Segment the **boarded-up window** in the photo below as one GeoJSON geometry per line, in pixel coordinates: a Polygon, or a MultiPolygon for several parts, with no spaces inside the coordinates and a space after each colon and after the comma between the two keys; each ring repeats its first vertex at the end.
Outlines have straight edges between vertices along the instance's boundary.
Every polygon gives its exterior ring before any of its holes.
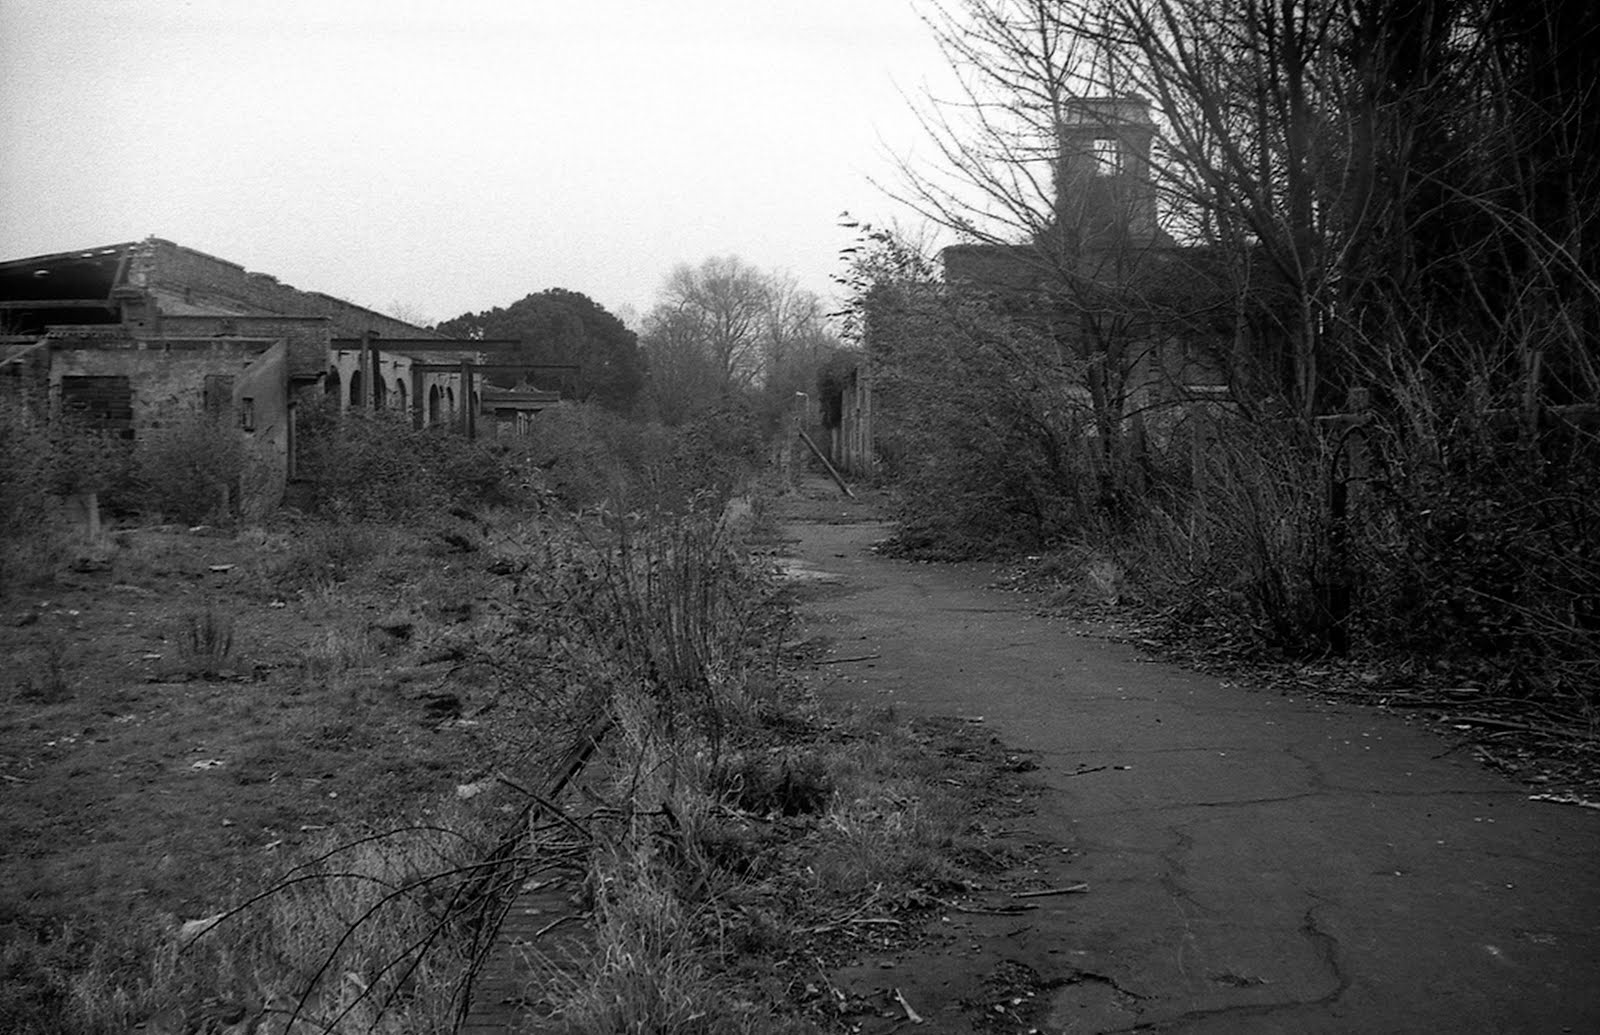
{"type": "Polygon", "coordinates": [[[211,374],[205,376],[204,387],[204,410],[207,415],[216,418],[228,413],[231,407],[234,389],[235,379],[232,375],[211,374]]]}
{"type": "Polygon", "coordinates": [[[128,377],[117,375],[80,375],[63,377],[61,383],[62,413],[84,419],[97,429],[112,432],[124,438],[133,438],[132,393],[128,377]]]}

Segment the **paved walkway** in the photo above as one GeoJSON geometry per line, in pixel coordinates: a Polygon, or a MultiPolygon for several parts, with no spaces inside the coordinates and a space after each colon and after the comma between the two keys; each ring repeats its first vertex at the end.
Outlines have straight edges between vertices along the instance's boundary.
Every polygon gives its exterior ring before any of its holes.
{"type": "Polygon", "coordinates": [[[935,715],[982,715],[1010,745],[1036,751],[1047,792],[1035,829],[1068,849],[1060,878],[1088,881],[1089,893],[1042,899],[1028,926],[992,924],[950,935],[973,954],[969,975],[918,991],[926,1031],[969,1031],[955,1002],[976,993],[981,971],[1006,958],[1025,964],[1053,987],[1045,1032],[1600,1033],[1600,811],[1528,800],[1528,791],[1478,767],[1443,739],[1392,714],[1232,687],[1219,679],[1145,661],[1127,647],[1074,634],[1067,623],[1035,615],[1022,596],[983,588],[989,573],[978,567],[916,564],[880,558],[868,550],[888,526],[799,521],[789,527],[796,562],[826,575],[804,608],[812,630],[829,636],[834,660],[878,654],[874,660],[820,666],[816,673],[825,694],[935,715]]]}

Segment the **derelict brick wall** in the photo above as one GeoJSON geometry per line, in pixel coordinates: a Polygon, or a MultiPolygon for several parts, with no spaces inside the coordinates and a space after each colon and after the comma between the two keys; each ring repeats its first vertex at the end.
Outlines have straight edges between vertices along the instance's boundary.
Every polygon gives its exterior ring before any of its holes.
{"type": "Polygon", "coordinates": [[[155,341],[124,339],[80,339],[54,351],[50,373],[52,397],[59,401],[63,376],[126,376],[131,395],[133,432],[137,440],[196,417],[206,406],[206,377],[217,374],[234,380],[231,420],[238,421],[241,398],[251,397],[255,430],[246,435],[247,465],[242,487],[244,513],[257,518],[281,500],[289,465],[290,436],[287,385],[287,346],[280,340],[230,338],[170,339],[155,341]]]}
{"type": "Polygon", "coordinates": [[[204,404],[204,387],[207,374],[241,377],[257,357],[276,343],[270,341],[241,339],[220,339],[182,342],[107,341],[85,346],[58,349],[54,354],[50,372],[52,395],[58,398],[62,376],[127,376],[132,390],[134,434],[167,426],[200,411],[204,404]]]}

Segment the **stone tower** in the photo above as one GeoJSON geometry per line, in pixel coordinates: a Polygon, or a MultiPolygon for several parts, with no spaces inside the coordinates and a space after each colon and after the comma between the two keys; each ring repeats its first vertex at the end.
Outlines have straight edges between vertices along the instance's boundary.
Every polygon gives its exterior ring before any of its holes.
{"type": "Polygon", "coordinates": [[[1074,241],[1085,250],[1169,243],[1168,237],[1157,227],[1154,183],[1151,175],[1150,152],[1156,129],[1147,99],[1129,96],[1072,99],[1058,129],[1059,155],[1056,177],[1055,231],[1066,241],[1074,241]]]}

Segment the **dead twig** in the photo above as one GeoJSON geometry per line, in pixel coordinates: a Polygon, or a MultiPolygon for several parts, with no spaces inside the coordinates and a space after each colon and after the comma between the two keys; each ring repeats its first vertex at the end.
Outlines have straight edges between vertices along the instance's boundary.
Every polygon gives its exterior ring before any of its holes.
{"type": "Polygon", "coordinates": [[[840,929],[853,923],[877,902],[881,894],[883,884],[879,883],[865,901],[855,909],[841,917],[835,919],[811,929],[809,933],[818,934],[840,929]]]}
{"type": "Polygon", "coordinates": [[[536,941],[563,924],[573,920],[580,920],[585,918],[590,914],[584,913],[566,914],[541,928],[534,935],[534,940],[536,941]]]}
{"type": "Polygon", "coordinates": [[[894,988],[894,995],[895,999],[905,1012],[907,1020],[914,1025],[920,1025],[924,1023],[924,1019],[916,1012],[902,994],[899,988],[894,988]]]}
{"type": "Polygon", "coordinates": [[[1558,738],[1581,740],[1591,740],[1594,734],[1589,731],[1565,730],[1554,727],[1530,724],[1483,716],[1441,716],[1440,721],[1449,724],[1482,726],[1531,733],[1558,738]]]}

